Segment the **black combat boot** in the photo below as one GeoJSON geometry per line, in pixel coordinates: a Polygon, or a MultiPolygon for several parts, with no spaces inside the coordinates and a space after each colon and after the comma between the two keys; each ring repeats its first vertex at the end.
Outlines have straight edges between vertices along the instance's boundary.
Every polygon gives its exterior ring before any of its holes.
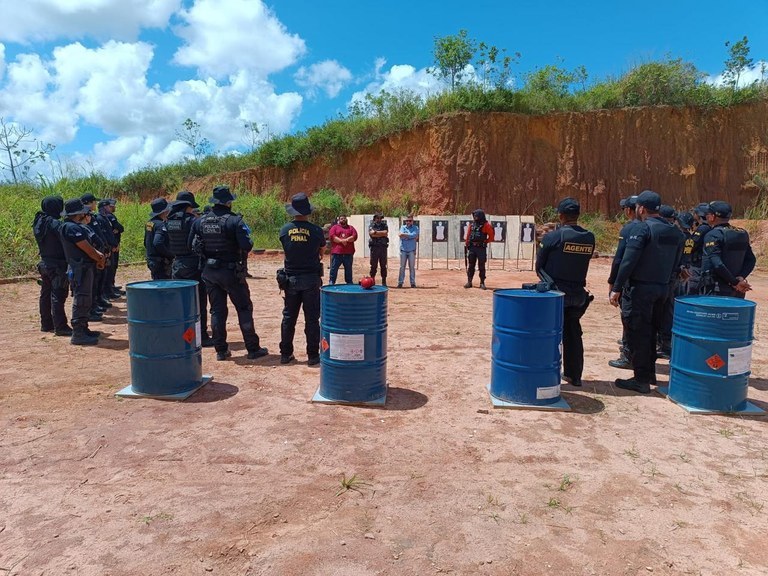
{"type": "Polygon", "coordinates": [[[90,346],[98,344],[98,336],[93,336],[89,335],[85,326],[77,326],[73,328],[73,333],[71,339],[71,344],[75,345],[86,346],[90,346]]]}

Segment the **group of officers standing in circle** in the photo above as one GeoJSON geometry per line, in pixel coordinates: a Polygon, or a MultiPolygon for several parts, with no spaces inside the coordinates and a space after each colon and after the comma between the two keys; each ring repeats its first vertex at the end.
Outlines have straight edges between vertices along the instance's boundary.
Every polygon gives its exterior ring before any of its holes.
{"type": "MultiPolygon", "coordinates": [[[[753,271],[756,261],[747,231],[730,224],[731,206],[722,200],[699,204],[690,212],[677,213],[671,206],[662,205],[660,194],[647,190],[623,200],[620,205],[628,221],[622,229],[610,272],[608,296],[610,304],[620,309],[623,328],[619,359],[608,362],[610,366],[634,371],[631,378],[614,380],[617,387],[646,394],[656,382],[656,358],[669,358],[671,354],[674,298],[681,295],[713,295],[743,298],[751,288],[746,278],[753,271]]],[[[581,386],[583,369],[583,345],[580,321],[594,297],[586,291],[586,279],[595,244],[595,236],[577,224],[581,206],[574,198],[565,198],[557,207],[560,225],[540,239],[535,271],[544,282],[564,293],[563,356],[563,380],[575,386],[581,386]]]]}
{"type": "Polygon", "coordinates": [[[121,235],[125,231],[115,215],[116,199],[101,199],[88,192],[81,197],[64,202],[62,196],[46,196],[41,203],[41,210],[35,215],[32,226],[41,259],[38,265],[41,289],[39,303],[41,331],[52,332],[57,336],[69,336],[73,345],[96,345],[101,332],[90,330],[89,322],[102,320],[105,312],[113,306],[111,302],[125,294],[114,282],[118,265],[121,235]],[[66,318],[65,303],[71,289],[73,297],[71,327],[66,318]]]}
{"type": "MultiPolygon", "coordinates": [[[[623,327],[619,359],[608,362],[612,367],[633,370],[633,378],[615,380],[616,386],[646,394],[656,382],[655,361],[670,356],[674,298],[679,295],[710,294],[742,298],[752,288],[747,280],[756,263],[747,231],[730,225],[731,207],[721,200],[697,205],[692,211],[678,213],[650,189],[620,202],[628,221],[622,229],[608,281],[610,304],[620,308],[623,327]]],[[[181,191],[171,203],[161,197],[152,201],[144,239],[147,263],[153,280],[179,279],[199,281],[202,347],[215,347],[217,361],[232,357],[227,341],[227,298],[233,302],[249,359],[255,360],[267,355],[254,326],[252,301],[247,281],[247,257],[253,246],[250,231],[242,216],[231,210],[236,197],[227,186],[216,186],[203,213],[191,192],[181,191]],[[208,333],[208,303],[212,334],[208,333]]],[[[40,330],[70,337],[73,345],[97,345],[100,332],[90,330],[89,322],[100,321],[113,300],[125,294],[115,283],[123,225],[115,218],[115,199],[100,200],[90,193],[64,202],[60,196],[45,196],[32,224],[40,255],[40,330]],[[73,297],[71,327],[67,322],[64,305],[71,286],[73,297]]],[[[283,365],[295,361],[293,341],[299,313],[304,312],[307,362],[313,366],[320,362],[320,292],[323,282],[323,255],[327,241],[331,242],[331,284],[341,266],[345,268],[345,282],[350,283],[356,231],[344,219],[331,228],[328,240],[323,229],[308,220],[314,209],[305,193],[294,195],[285,208],[291,219],[278,233],[284,253],[284,267],[277,271],[277,284],[284,293],[279,360],[283,365]]],[[[559,227],[540,238],[535,270],[541,279],[564,293],[563,376],[566,382],[580,387],[583,373],[583,345],[580,321],[594,297],[586,291],[586,279],[595,244],[594,234],[578,225],[580,206],[577,200],[568,197],[558,204],[559,227]]],[[[486,248],[495,235],[482,210],[477,209],[464,241],[468,256],[466,289],[471,287],[476,264],[479,269],[480,287],[485,289],[486,248]]],[[[369,226],[370,274],[373,279],[380,270],[381,284],[387,286],[388,224],[378,212],[369,226]]],[[[398,232],[401,243],[398,287],[404,286],[406,264],[410,269],[410,286],[416,287],[414,260],[419,230],[409,215],[398,232]]]]}

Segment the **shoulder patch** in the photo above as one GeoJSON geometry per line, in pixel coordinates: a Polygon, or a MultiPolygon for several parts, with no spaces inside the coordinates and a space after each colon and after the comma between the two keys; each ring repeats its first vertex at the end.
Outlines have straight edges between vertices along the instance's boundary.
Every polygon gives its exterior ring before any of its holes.
{"type": "Polygon", "coordinates": [[[154,224],[152,221],[148,221],[145,225],[145,230],[148,232],[152,232],[154,228],[154,224]]]}

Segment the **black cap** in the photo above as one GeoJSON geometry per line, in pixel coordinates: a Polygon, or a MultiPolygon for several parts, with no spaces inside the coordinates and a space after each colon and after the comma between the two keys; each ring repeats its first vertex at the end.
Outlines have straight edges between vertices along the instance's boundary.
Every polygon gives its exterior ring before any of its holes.
{"type": "Polygon", "coordinates": [[[683,212],[678,214],[677,219],[681,227],[687,230],[692,228],[694,223],[694,219],[693,215],[689,212],[683,212]]]}
{"type": "Polygon", "coordinates": [[[700,203],[693,209],[696,214],[702,217],[706,216],[707,214],[711,213],[710,204],[708,203],[700,203]]]}
{"type": "Polygon", "coordinates": [[[560,201],[557,207],[557,211],[559,214],[574,215],[580,215],[580,205],[578,201],[572,197],[568,197],[560,201]]]}
{"type": "Polygon", "coordinates": [[[298,193],[291,197],[291,202],[285,205],[286,210],[291,216],[295,216],[299,215],[306,216],[312,213],[315,210],[305,193],[298,193]]]}
{"type": "Polygon", "coordinates": [[[214,204],[226,204],[235,200],[237,197],[236,195],[232,194],[229,187],[225,185],[216,186],[213,190],[212,197],[208,201],[209,203],[214,204]]]}
{"type": "Polygon", "coordinates": [[[633,195],[629,197],[625,199],[624,199],[620,202],[620,206],[623,208],[628,208],[634,210],[636,207],[637,195],[633,195]]]}
{"type": "Polygon", "coordinates": [[[117,202],[116,199],[112,198],[107,198],[100,200],[98,203],[98,207],[100,208],[108,205],[115,206],[117,202]]]}
{"type": "Polygon", "coordinates": [[[660,195],[650,190],[645,190],[638,195],[636,202],[638,206],[641,206],[652,212],[659,212],[661,205],[661,199],[660,195]]]}
{"type": "Polygon", "coordinates": [[[732,213],[732,207],[727,203],[723,201],[714,201],[709,203],[709,208],[712,213],[717,217],[722,218],[730,218],[732,213]]]}
{"type": "Polygon", "coordinates": [[[677,218],[677,213],[674,208],[668,205],[661,205],[659,211],[659,215],[664,218],[677,218]]]}
{"type": "Polygon", "coordinates": [[[169,210],[169,204],[165,198],[157,198],[152,200],[150,204],[151,210],[150,218],[153,218],[169,210]]]}
{"type": "Polygon", "coordinates": [[[88,204],[99,201],[100,199],[95,196],[95,195],[91,193],[87,193],[82,195],[80,199],[83,203],[84,204],[88,204]]]}
{"type": "Polygon", "coordinates": [[[79,198],[75,198],[65,202],[63,211],[61,215],[67,217],[76,215],[81,214],[89,214],[91,211],[89,207],[85,207],[83,201],[79,198]]]}
{"type": "Polygon", "coordinates": [[[174,205],[179,206],[183,204],[187,204],[193,208],[199,208],[199,204],[195,200],[194,195],[190,192],[186,190],[178,192],[174,205]]]}

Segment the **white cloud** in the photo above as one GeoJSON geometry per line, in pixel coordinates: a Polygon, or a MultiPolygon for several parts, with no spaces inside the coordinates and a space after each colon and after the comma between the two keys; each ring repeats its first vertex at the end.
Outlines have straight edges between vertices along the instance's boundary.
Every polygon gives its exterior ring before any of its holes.
{"type": "Polygon", "coordinates": [[[109,174],[137,169],[143,166],[178,161],[189,152],[183,144],[173,139],[187,117],[201,124],[202,136],[209,139],[217,150],[226,152],[243,145],[243,125],[247,122],[266,124],[272,134],[288,132],[301,110],[302,97],[294,92],[277,94],[273,85],[254,73],[243,70],[221,81],[211,78],[178,81],[167,92],[145,81],[153,59],[153,48],[145,43],[110,42],[92,50],[76,43],[56,48],[51,59],[46,61],[36,54],[22,54],[7,65],[7,81],[0,83],[0,109],[13,110],[13,119],[33,129],[41,140],[58,145],[70,142],[76,137],[79,126],[84,123],[97,128],[116,139],[95,145],[88,163],[109,174]]]}
{"type": "Polygon", "coordinates": [[[406,90],[410,91],[424,98],[441,92],[446,89],[446,85],[427,72],[427,68],[417,69],[410,65],[394,65],[387,71],[382,71],[387,62],[381,58],[376,60],[375,67],[375,79],[367,85],[364,89],[353,94],[350,103],[363,100],[366,94],[377,94],[383,90],[391,93],[406,90]]]}
{"type": "MultiPolygon", "coordinates": [[[[751,67],[742,71],[739,77],[738,85],[741,87],[747,86],[757,81],[768,81],[768,62],[763,61],[759,61],[751,67]],[[763,75],[763,67],[766,67],[766,73],[763,75]]],[[[709,76],[705,78],[705,82],[717,86],[721,86],[725,84],[724,79],[724,73],[716,76],[709,76]]]]}
{"type": "Polygon", "coordinates": [[[182,10],[179,15],[187,23],[175,30],[187,43],[175,53],[174,62],[182,65],[195,67],[204,75],[210,75],[218,79],[241,70],[253,71],[264,77],[293,64],[306,50],[304,41],[297,35],[289,33],[272,12],[259,0],[197,0],[189,10],[182,10]]]}
{"type": "Polygon", "coordinates": [[[0,0],[0,13],[4,22],[0,29],[0,41],[23,43],[48,40],[81,38],[86,36],[102,39],[134,40],[142,28],[163,28],[167,25],[171,15],[180,8],[182,0],[0,0]]]}
{"type": "Polygon", "coordinates": [[[309,67],[300,67],[294,77],[297,85],[308,89],[310,95],[314,95],[316,89],[324,90],[328,97],[332,98],[336,97],[341,90],[352,78],[351,72],[345,67],[334,60],[327,60],[310,65],[309,67]]]}
{"type": "Polygon", "coordinates": [[[2,81],[4,76],[6,67],[5,56],[5,46],[0,42],[0,81],[2,81]]]}

